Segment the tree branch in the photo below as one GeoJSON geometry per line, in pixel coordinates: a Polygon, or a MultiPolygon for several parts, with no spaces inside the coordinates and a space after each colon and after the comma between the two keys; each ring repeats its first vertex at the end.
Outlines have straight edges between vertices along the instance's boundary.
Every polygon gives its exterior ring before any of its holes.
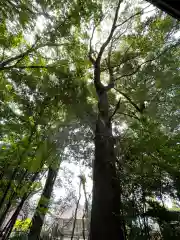
{"type": "Polygon", "coordinates": [[[135,115],[133,115],[121,112],[118,112],[118,114],[119,114],[133,118],[139,121],[140,119],[135,115]]]}
{"type": "Polygon", "coordinates": [[[52,68],[55,67],[51,65],[47,66],[49,65],[44,66],[40,65],[39,66],[37,65],[21,66],[16,66],[16,64],[14,65],[9,66],[1,68],[0,67],[0,71],[10,69],[14,68],[12,69],[38,69],[42,68],[43,70],[43,68],[48,69],[48,68],[52,68]]]}
{"type": "Polygon", "coordinates": [[[20,54],[14,57],[8,59],[0,63],[0,68],[2,71],[4,67],[10,63],[16,60],[23,58],[31,52],[34,51],[35,45],[36,47],[37,41],[40,39],[37,39],[35,43],[30,47],[32,48],[30,48],[23,53],[20,54]]]}
{"type": "Polygon", "coordinates": [[[128,73],[119,77],[115,79],[115,81],[125,77],[128,77],[133,75],[137,73],[140,68],[147,63],[148,63],[152,62],[156,60],[168,51],[177,46],[180,44],[180,40],[175,44],[173,45],[168,48],[167,48],[163,51],[157,55],[157,56],[152,59],[147,60],[144,62],[138,65],[136,69],[130,73],[128,73]]]}
{"type": "Polygon", "coordinates": [[[119,90],[115,88],[114,88],[117,92],[124,96],[129,102],[137,111],[141,113],[141,111],[139,107],[138,108],[137,104],[134,103],[131,99],[126,93],[122,92],[119,90]]]}
{"type": "Polygon", "coordinates": [[[111,29],[110,33],[108,37],[104,43],[102,45],[98,54],[98,56],[96,60],[96,63],[100,63],[101,58],[105,49],[111,40],[112,37],[116,28],[117,18],[118,20],[118,15],[120,7],[120,5],[122,1],[123,0],[119,0],[118,3],[116,10],[114,19],[111,29]]]}
{"type": "MultiPolygon", "coordinates": [[[[117,6],[114,19],[109,36],[108,37],[104,43],[102,45],[99,52],[97,57],[96,62],[100,62],[102,56],[105,49],[111,40],[113,36],[114,32],[116,29],[117,28],[123,25],[131,19],[136,16],[140,14],[144,11],[144,9],[148,8],[151,4],[147,6],[140,11],[131,16],[127,19],[122,22],[121,24],[117,25],[116,25],[118,17],[119,9],[120,9],[120,5],[122,1],[123,0],[119,0],[118,2],[118,6],[117,6]]],[[[91,44],[94,33],[96,26],[95,26],[93,30],[93,31],[90,41],[90,53],[93,53],[92,52],[92,48],[91,44]]],[[[89,55],[90,60],[94,65],[95,61],[94,59],[93,59],[91,54],[89,55]]],[[[122,32],[121,36],[123,34],[122,32]]]]}
{"type": "Polygon", "coordinates": [[[7,69],[15,68],[19,69],[30,68],[48,68],[52,66],[17,66],[18,63],[26,56],[30,53],[40,48],[47,47],[45,46],[50,47],[57,47],[67,45],[62,43],[61,44],[48,42],[43,44],[39,44],[37,47],[36,45],[39,39],[37,39],[37,41],[32,45],[30,49],[26,50],[25,52],[18,55],[14,57],[8,59],[0,63],[0,71],[7,69]],[[18,61],[13,65],[9,66],[5,66],[15,61],[16,60],[18,61]]]}
{"type": "Polygon", "coordinates": [[[119,108],[120,106],[120,100],[122,99],[119,99],[117,104],[116,105],[116,106],[112,114],[109,119],[110,122],[114,116],[119,108]]]}
{"type": "Polygon", "coordinates": [[[112,41],[114,42],[120,38],[121,36],[125,34],[129,27],[129,24],[128,24],[125,29],[125,30],[119,33],[119,30],[116,34],[116,36],[115,34],[112,41]]]}
{"type": "Polygon", "coordinates": [[[92,42],[94,35],[95,30],[97,26],[95,25],[94,25],[92,33],[89,44],[89,54],[88,55],[91,62],[93,65],[95,62],[95,60],[92,55],[93,51],[92,46],[92,42]]]}
{"type": "Polygon", "coordinates": [[[127,48],[124,53],[124,55],[122,58],[122,62],[121,60],[120,64],[119,64],[115,67],[120,67],[120,66],[128,61],[133,59],[137,57],[138,56],[136,56],[132,58],[127,58],[127,59],[123,61],[123,58],[128,52],[132,46],[133,44],[134,43],[130,44],[127,48]]]}
{"type": "MultiPolygon", "coordinates": [[[[149,4],[149,5],[145,7],[140,11],[132,15],[128,18],[118,25],[115,26],[115,28],[117,28],[123,25],[130,20],[136,16],[142,14],[144,10],[150,6],[152,4],[149,4]]],[[[152,10],[151,9],[151,11],[152,11],[152,10]]]]}
{"type": "Polygon", "coordinates": [[[100,19],[97,24],[94,25],[92,33],[89,44],[89,51],[88,56],[93,65],[95,64],[95,60],[92,56],[92,54],[94,51],[92,47],[92,42],[96,28],[97,28],[98,24],[100,24],[100,23],[103,19],[105,15],[101,15],[100,19]]]}
{"type": "Polygon", "coordinates": [[[109,73],[109,83],[114,82],[113,75],[113,69],[111,65],[111,55],[112,51],[113,41],[111,41],[111,45],[109,49],[107,60],[106,62],[109,73]]]}

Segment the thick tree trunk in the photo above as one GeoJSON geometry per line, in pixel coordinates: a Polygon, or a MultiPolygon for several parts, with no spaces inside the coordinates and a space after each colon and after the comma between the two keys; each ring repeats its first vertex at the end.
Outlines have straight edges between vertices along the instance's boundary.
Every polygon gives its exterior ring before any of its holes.
{"type": "Polygon", "coordinates": [[[95,137],[95,156],[93,170],[93,196],[91,217],[90,240],[123,240],[124,238],[121,218],[120,215],[120,183],[117,175],[116,168],[116,158],[114,148],[114,139],[112,134],[112,130],[111,121],[109,114],[109,106],[107,92],[105,88],[101,85],[100,80],[100,70],[98,66],[95,66],[95,81],[94,79],[97,94],[99,99],[98,106],[99,110],[98,117],[96,124],[95,137]]]}
{"type": "Polygon", "coordinates": [[[36,240],[40,239],[40,234],[43,224],[46,213],[48,209],[48,207],[52,192],[55,180],[57,175],[58,169],[54,169],[50,167],[49,166],[48,174],[44,188],[43,192],[37,206],[36,210],[32,219],[32,224],[30,230],[30,232],[28,238],[30,240],[36,240]]]}
{"type": "MultiPolygon", "coordinates": [[[[116,240],[120,240],[124,239],[123,232],[121,227],[120,208],[120,189],[118,185],[118,181],[116,176],[116,172],[114,151],[114,147],[113,140],[112,136],[103,136],[100,134],[98,125],[102,123],[97,123],[95,146],[95,154],[93,178],[94,183],[93,190],[93,199],[92,206],[91,221],[90,240],[109,240],[111,239],[116,240]]],[[[112,130],[107,126],[105,131],[106,133],[112,130]]]]}

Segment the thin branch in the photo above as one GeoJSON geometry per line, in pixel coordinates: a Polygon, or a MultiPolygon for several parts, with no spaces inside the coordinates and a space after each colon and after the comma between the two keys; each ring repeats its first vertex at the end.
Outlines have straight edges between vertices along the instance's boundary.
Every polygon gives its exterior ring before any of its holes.
{"type": "Polygon", "coordinates": [[[115,88],[114,88],[117,92],[124,96],[129,102],[137,111],[141,113],[141,109],[137,106],[137,104],[133,102],[131,98],[125,93],[115,88]]]}
{"type": "Polygon", "coordinates": [[[122,78],[131,76],[137,73],[140,68],[147,63],[148,63],[152,62],[156,60],[160,57],[165,53],[175,47],[179,45],[180,43],[180,41],[177,42],[177,43],[168,48],[167,48],[155,57],[152,59],[147,60],[144,62],[138,65],[136,69],[130,73],[128,73],[119,77],[115,79],[115,81],[118,80],[122,78]]]}
{"type": "MultiPolygon", "coordinates": [[[[136,55],[130,58],[125,59],[124,61],[122,56],[122,61],[117,65],[112,67],[113,69],[116,68],[120,67],[121,65],[125,63],[138,57],[138,55],[136,55]]],[[[127,46],[129,47],[125,50],[124,55],[126,55],[127,54],[129,49],[130,49],[133,44],[129,45],[131,46],[127,46]]],[[[102,71],[106,71],[110,69],[107,68],[103,68],[102,71]]],[[[112,84],[111,87],[113,86],[112,84]]]]}
{"type": "Polygon", "coordinates": [[[135,115],[127,114],[129,113],[118,112],[118,114],[127,116],[135,119],[139,121],[140,119],[135,115]]]}
{"type": "Polygon", "coordinates": [[[41,44],[38,46],[37,47],[36,49],[35,47],[36,50],[40,48],[47,47],[45,46],[50,47],[56,47],[65,46],[68,44],[66,43],[60,43],[46,42],[48,43],[41,44]]]}
{"type": "Polygon", "coordinates": [[[98,56],[96,60],[97,63],[100,63],[101,58],[105,49],[111,40],[112,37],[116,28],[117,18],[118,20],[118,15],[120,7],[120,5],[122,2],[122,0],[119,0],[118,3],[116,10],[114,19],[111,29],[110,33],[108,37],[104,43],[102,45],[99,52],[98,56]]]}
{"type": "Polygon", "coordinates": [[[48,42],[43,44],[39,44],[37,47],[36,44],[39,39],[37,39],[37,40],[31,47],[31,48],[26,51],[25,52],[18,55],[14,57],[8,59],[0,63],[0,71],[7,69],[15,68],[19,69],[30,68],[49,68],[52,66],[17,66],[17,65],[21,60],[22,62],[22,59],[30,53],[34,51],[47,46],[48,47],[58,47],[66,45],[67,44],[60,43],[62,44],[48,42]],[[10,63],[15,61],[16,59],[17,61],[14,65],[8,66],[5,65],[11,64],[10,63]]]}
{"type": "Polygon", "coordinates": [[[109,80],[110,84],[112,82],[114,82],[113,75],[113,67],[111,65],[111,58],[113,43],[113,41],[111,41],[111,43],[108,54],[107,61],[106,62],[109,73],[110,79],[109,78],[110,82],[109,80]]]}
{"type": "Polygon", "coordinates": [[[92,33],[90,40],[89,47],[89,52],[88,56],[92,64],[96,63],[95,62],[95,60],[92,55],[93,51],[92,46],[92,42],[94,35],[95,30],[97,26],[95,25],[94,25],[92,33]]]}
{"type": "Polygon", "coordinates": [[[128,24],[125,29],[124,31],[119,33],[119,30],[116,34],[115,36],[114,34],[113,41],[114,42],[118,39],[123,35],[124,35],[129,28],[129,24],[128,24]]]}
{"type": "MultiPolygon", "coordinates": [[[[112,38],[111,40],[111,44],[109,50],[107,59],[106,63],[108,71],[109,71],[109,75],[110,77],[108,86],[105,87],[106,92],[107,91],[114,87],[114,80],[113,67],[111,65],[111,57],[113,45],[114,42],[117,38],[112,38]]],[[[124,31],[117,37],[119,38],[121,36],[125,33],[123,32],[126,32],[127,28],[126,27],[125,31],[124,31]]]]}
{"type": "MultiPolygon", "coordinates": [[[[123,25],[130,20],[136,16],[142,14],[144,10],[150,6],[152,4],[149,4],[149,5],[145,7],[140,11],[132,15],[128,18],[118,25],[115,26],[115,28],[117,28],[123,25]]],[[[151,9],[151,11],[152,11],[152,10],[151,9]]]]}
{"type": "MultiPolygon", "coordinates": [[[[112,82],[113,83],[114,82],[113,75],[113,69],[110,65],[110,56],[112,49],[112,42],[111,45],[110,50],[108,54],[108,58],[107,65],[110,77],[110,83],[106,88],[106,90],[108,90],[112,88],[113,86],[112,82]]],[[[124,24],[129,21],[129,20],[137,15],[141,14],[144,10],[145,9],[149,7],[151,5],[149,5],[147,6],[140,11],[130,17],[124,21],[119,25],[116,25],[115,28],[116,28],[123,25],[124,24]]],[[[119,36],[112,40],[113,43],[117,38],[118,38],[123,35],[126,31],[128,26],[127,26],[125,30],[125,31],[123,31],[123,33],[121,33],[119,36]]],[[[133,45],[131,44],[127,49],[125,53],[126,54],[131,47],[133,45]]],[[[117,66],[119,66],[124,63],[122,60],[121,63],[117,66]]],[[[129,60],[131,59],[129,59],[124,62],[127,62],[129,60]]],[[[138,67],[137,72],[139,69],[138,67]]]]}
{"type": "MultiPolygon", "coordinates": [[[[127,54],[131,47],[132,47],[133,43],[131,44],[127,47],[127,48],[124,53],[124,56],[127,54]]],[[[122,60],[119,65],[116,66],[119,67],[120,65],[125,63],[130,60],[135,59],[133,58],[129,59],[125,59],[127,60],[125,61],[122,60]]],[[[137,57],[137,56],[136,55],[136,57],[137,57]]]]}
{"type": "Polygon", "coordinates": [[[41,15],[45,17],[45,18],[49,18],[52,22],[53,20],[53,18],[46,12],[44,11],[46,10],[42,10],[42,12],[39,11],[38,8],[36,8],[33,4],[31,5],[32,9],[36,10],[35,11],[31,10],[28,6],[24,5],[21,7],[20,5],[16,5],[10,1],[7,2],[19,12],[26,10],[31,14],[32,14],[32,16],[36,15],[40,15],[41,17],[41,15]]]}
{"type": "Polygon", "coordinates": [[[17,62],[13,65],[17,66],[15,65],[19,65],[17,64],[19,63],[24,59],[26,55],[22,56],[19,60],[18,58],[17,62]]]}
{"type": "Polygon", "coordinates": [[[8,59],[0,63],[0,69],[3,69],[5,66],[14,61],[22,58],[30,53],[30,52],[34,51],[35,45],[36,47],[37,41],[40,39],[37,39],[35,43],[27,50],[25,52],[18,55],[14,57],[8,59]]]}
{"type": "MultiPolygon", "coordinates": [[[[111,67],[110,60],[112,50],[112,46],[113,42],[117,39],[117,37],[114,39],[112,39],[110,49],[108,53],[108,57],[107,66],[109,73],[110,78],[110,82],[106,88],[105,87],[106,91],[107,91],[112,88],[114,87],[114,83],[115,81],[113,75],[113,67],[111,67]]],[[[122,25],[130,19],[139,14],[143,12],[142,11],[146,8],[148,7],[145,7],[144,9],[137,13],[131,16],[131,17],[127,19],[122,23],[120,24],[122,25]]],[[[118,36],[118,38],[123,35],[123,32],[124,34],[127,30],[128,25],[125,30],[118,36]]],[[[126,54],[131,47],[133,45],[131,44],[127,49],[125,53],[126,54]]],[[[121,26],[119,25],[117,26],[115,26],[115,28],[121,26]]],[[[121,64],[120,62],[119,66],[123,63],[121,60],[121,64]]],[[[128,61],[127,59],[125,62],[128,61]]]]}
{"type": "Polygon", "coordinates": [[[95,31],[97,27],[103,19],[105,16],[106,15],[102,15],[99,20],[97,24],[94,25],[91,36],[89,44],[89,51],[88,56],[89,58],[93,65],[94,63],[95,65],[95,60],[92,56],[92,53],[95,52],[92,47],[92,43],[95,31]]]}
{"type": "Polygon", "coordinates": [[[116,106],[112,114],[109,119],[111,121],[114,116],[118,110],[120,106],[120,100],[122,99],[119,99],[117,104],[116,105],[116,106]]]}
{"type": "Polygon", "coordinates": [[[5,51],[5,47],[3,47],[2,58],[1,56],[1,61],[4,61],[5,51]]]}
{"type": "Polygon", "coordinates": [[[54,66],[53,65],[49,65],[48,67],[48,65],[44,66],[40,65],[35,65],[23,66],[19,66],[13,65],[11,66],[5,67],[1,69],[0,67],[0,71],[10,69],[14,68],[12,69],[42,69],[45,68],[43,69],[53,68],[54,66]]]}
{"type": "Polygon", "coordinates": [[[125,74],[115,79],[115,81],[117,80],[121,80],[120,79],[125,77],[129,77],[137,73],[138,71],[141,67],[141,66],[145,64],[145,62],[143,63],[136,68],[133,72],[125,74]]]}

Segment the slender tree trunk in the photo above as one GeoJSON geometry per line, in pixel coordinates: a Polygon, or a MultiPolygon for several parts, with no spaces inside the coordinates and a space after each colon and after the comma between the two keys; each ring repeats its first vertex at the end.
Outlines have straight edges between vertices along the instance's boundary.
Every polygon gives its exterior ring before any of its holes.
{"type": "MultiPolygon", "coordinates": [[[[38,118],[35,123],[31,129],[30,134],[27,140],[27,145],[25,149],[24,149],[19,157],[19,159],[14,170],[13,171],[11,176],[9,180],[2,196],[0,200],[0,214],[2,210],[4,205],[5,205],[5,201],[9,191],[11,190],[11,186],[18,172],[19,167],[23,160],[31,144],[31,142],[33,138],[37,128],[38,122],[44,111],[46,106],[49,101],[49,97],[48,97],[46,98],[45,98],[43,106],[40,110],[39,115],[38,113],[38,118]]],[[[25,176],[23,173],[23,176],[20,181],[22,181],[25,176]]]]}
{"type": "MultiPolygon", "coordinates": [[[[87,233],[91,232],[89,230],[89,221],[90,223],[89,215],[89,211],[88,200],[86,190],[86,185],[85,180],[83,183],[82,181],[82,185],[85,199],[84,207],[84,211],[82,219],[82,227],[83,225],[82,235],[84,240],[86,239],[87,233]]],[[[88,238],[89,240],[89,235],[88,238]]]]}
{"type": "MultiPolygon", "coordinates": [[[[21,201],[17,207],[15,211],[11,217],[11,218],[6,225],[2,231],[1,235],[2,233],[3,235],[2,240],[4,240],[8,239],[11,233],[17,218],[22,208],[24,203],[27,199],[29,196],[31,192],[30,190],[30,192],[26,192],[23,196],[21,200],[21,201]]],[[[40,172],[36,172],[32,177],[31,181],[29,185],[29,190],[36,179],[39,173],[40,172]]]]}
{"type": "Polygon", "coordinates": [[[85,219],[86,211],[84,208],[84,213],[82,219],[82,229],[83,227],[82,232],[83,240],[86,240],[86,234],[85,223],[85,219]]]}
{"type": "Polygon", "coordinates": [[[99,111],[98,116],[96,123],[95,138],[95,156],[93,170],[93,196],[91,218],[90,240],[124,240],[122,222],[120,216],[120,184],[116,169],[116,159],[114,147],[114,139],[112,133],[112,129],[111,118],[109,115],[109,106],[107,93],[106,89],[102,85],[100,81],[100,63],[96,62],[94,68],[95,68],[94,75],[94,81],[98,98],[98,107],[99,111]]]}
{"type": "Polygon", "coordinates": [[[78,199],[76,205],[75,213],[74,216],[73,227],[71,236],[71,240],[73,240],[75,231],[77,217],[77,213],[78,209],[81,196],[81,181],[80,179],[79,190],[79,194],[78,199]]]}
{"type": "MultiPolygon", "coordinates": [[[[150,235],[149,231],[148,218],[144,215],[143,217],[144,231],[146,236],[148,240],[151,238],[150,235]]],[[[144,213],[145,214],[147,210],[146,207],[146,195],[144,191],[142,189],[143,193],[142,191],[142,196],[143,210],[143,215],[144,213]]]]}
{"type": "Polygon", "coordinates": [[[50,200],[54,184],[55,180],[57,175],[58,169],[54,169],[51,167],[49,167],[48,174],[44,188],[40,199],[37,206],[36,210],[32,219],[32,223],[28,237],[29,240],[36,240],[40,239],[40,234],[43,224],[46,213],[48,209],[48,207],[50,200]]]}
{"type": "Polygon", "coordinates": [[[20,212],[26,199],[27,199],[27,196],[24,196],[21,201],[17,208],[16,209],[10,220],[8,226],[7,224],[6,230],[2,238],[2,240],[6,240],[10,238],[9,237],[12,231],[13,227],[20,212]]]}
{"type": "Polygon", "coordinates": [[[11,208],[12,203],[11,199],[10,199],[7,205],[6,205],[4,210],[0,218],[0,229],[2,229],[2,227],[4,224],[4,222],[8,213],[10,208],[11,208]]]}
{"type": "Polygon", "coordinates": [[[27,173],[27,172],[26,170],[19,181],[19,183],[15,191],[12,190],[11,192],[11,196],[10,194],[9,199],[5,207],[5,208],[0,217],[0,228],[1,228],[3,224],[7,214],[10,208],[15,197],[17,197],[17,190],[21,189],[22,187],[22,183],[23,185],[22,181],[24,180],[25,176],[27,173]]]}
{"type": "Polygon", "coordinates": [[[89,209],[88,208],[88,200],[86,190],[85,182],[83,182],[82,185],[85,199],[85,216],[88,220],[89,209]]]}
{"type": "MultiPolygon", "coordinates": [[[[11,186],[13,182],[13,181],[15,178],[18,171],[19,167],[23,160],[23,158],[25,154],[27,151],[27,149],[24,149],[20,156],[16,166],[12,173],[12,174],[9,181],[8,182],[3,194],[3,195],[0,201],[0,210],[2,210],[4,203],[6,199],[7,195],[9,191],[10,189],[11,191],[11,186]]],[[[30,143],[35,131],[36,127],[37,126],[34,126],[31,131],[31,133],[29,137],[28,138],[28,149],[30,144],[30,143]]]]}

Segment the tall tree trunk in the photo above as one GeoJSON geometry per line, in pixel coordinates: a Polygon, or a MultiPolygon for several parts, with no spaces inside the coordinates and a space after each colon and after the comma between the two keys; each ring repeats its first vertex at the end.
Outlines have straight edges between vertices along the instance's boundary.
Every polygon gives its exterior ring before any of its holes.
{"type": "Polygon", "coordinates": [[[24,179],[27,173],[27,169],[23,174],[20,179],[17,187],[16,190],[11,190],[11,193],[8,200],[4,210],[0,216],[0,228],[2,228],[2,226],[10,208],[15,197],[17,197],[17,190],[20,190],[22,188],[23,182],[24,179]]]}
{"type": "MultiPolygon", "coordinates": [[[[11,217],[11,218],[3,229],[1,233],[0,231],[0,236],[3,235],[2,240],[10,239],[9,238],[9,237],[11,233],[17,218],[22,208],[24,203],[27,199],[31,193],[31,190],[30,192],[26,192],[23,196],[20,202],[15,211],[11,217]]],[[[27,189],[31,189],[32,184],[33,184],[37,177],[39,173],[40,172],[36,172],[32,177],[28,187],[30,187],[27,189]]]]}
{"type": "Polygon", "coordinates": [[[6,240],[10,238],[9,237],[11,233],[17,218],[23,206],[23,205],[27,198],[27,196],[24,196],[21,201],[19,205],[17,207],[8,224],[6,227],[5,232],[2,238],[2,240],[6,240]]]}
{"type": "Polygon", "coordinates": [[[40,239],[40,234],[43,224],[46,213],[48,209],[48,207],[50,200],[54,184],[55,180],[57,175],[58,169],[54,169],[50,166],[48,171],[48,175],[46,181],[42,194],[37,206],[36,210],[32,219],[32,223],[28,237],[29,240],[36,240],[40,239]]]}
{"type": "MultiPolygon", "coordinates": [[[[4,228],[3,227],[4,223],[6,219],[6,215],[7,216],[12,205],[12,203],[11,198],[8,203],[5,207],[5,208],[1,216],[0,217],[0,229],[4,228]]],[[[0,237],[1,235],[1,230],[0,231],[0,237]]]]}
{"type": "Polygon", "coordinates": [[[123,240],[124,238],[121,218],[120,215],[120,184],[116,169],[116,159],[114,147],[114,140],[112,130],[111,118],[109,114],[109,106],[107,92],[106,88],[101,84],[100,79],[100,64],[96,60],[95,66],[94,77],[94,81],[98,98],[98,107],[99,111],[98,116],[96,123],[95,138],[95,156],[93,170],[93,196],[91,218],[90,240],[123,240]]]}
{"type": "MultiPolygon", "coordinates": [[[[10,191],[12,191],[11,186],[18,172],[19,167],[23,161],[24,158],[27,152],[28,151],[31,144],[31,142],[35,134],[38,123],[49,101],[49,97],[46,97],[42,106],[43,106],[40,110],[38,114],[38,117],[35,122],[30,131],[30,135],[28,137],[27,141],[27,145],[25,149],[21,152],[20,156],[18,156],[19,159],[17,163],[15,168],[14,169],[5,189],[1,198],[0,199],[0,216],[2,211],[5,204],[6,199],[9,192],[10,191]]],[[[24,178],[26,174],[26,172],[25,172],[20,179],[20,182],[23,181],[24,178]]],[[[3,219],[1,215],[1,223],[2,223],[3,219]]],[[[2,215],[4,214],[3,212],[2,215]]]]}
{"type": "Polygon", "coordinates": [[[108,85],[104,86],[101,80],[101,62],[102,56],[106,48],[112,39],[116,28],[118,17],[120,7],[122,0],[118,0],[113,22],[109,35],[105,41],[101,46],[96,58],[94,58],[92,45],[92,41],[94,30],[90,42],[89,58],[92,63],[94,67],[94,84],[96,91],[98,99],[98,115],[96,123],[95,136],[95,156],[93,170],[93,196],[91,216],[90,236],[90,240],[124,240],[123,226],[120,214],[120,197],[121,195],[120,184],[116,169],[116,159],[114,146],[115,142],[112,132],[112,125],[111,121],[114,114],[115,114],[119,104],[117,105],[113,114],[110,114],[109,104],[108,97],[108,91],[113,88],[114,84],[113,75],[113,70],[110,65],[110,54],[108,54],[108,66],[110,81],[108,85]]]}
{"type": "Polygon", "coordinates": [[[79,195],[77,200],[75,212],[74,217],[73,225],[71,237],[71,240],[73,240],[75,231],[76,224],[77,216],[78,209],[81,196],[81,181],[80,179],[79,190],[79,195]]]}
{"type": "Polygon", "coordinates": [[[34,125],[31,130],[30,136],[28,137],[28,141],[27,148],[25,148],[21,154],[21,156],[20,156],[16,166],[12,173],[3,194],[1,199],[0,200],[0,212],[3,208],[3,206],[4,204],[9,191],[11,190],[11,186],[13,182],[14,178],[15,180],[16,175],[18,172],[19,167],[23,160],[23,158],[25,155],[29,147],[30,143],[32,139],[36,129],[36,125],[34,125]]]}

